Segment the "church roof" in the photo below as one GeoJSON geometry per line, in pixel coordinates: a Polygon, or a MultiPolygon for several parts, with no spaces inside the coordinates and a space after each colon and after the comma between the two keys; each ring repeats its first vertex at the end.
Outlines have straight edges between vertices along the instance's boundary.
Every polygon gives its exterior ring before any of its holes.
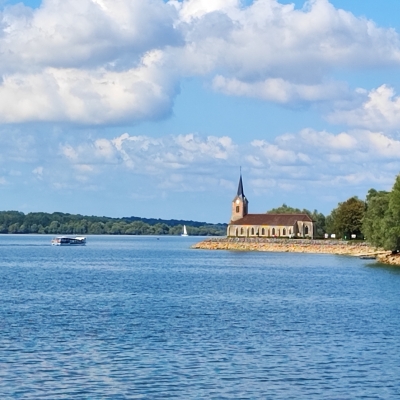
{"type": "Polygon", "coordinates": [[[248,214],[241,219],[230,223],[233,225],[259,225],[282,226],[293,226],[299,221],[312,222],[312,219],[306,214],[248,214]]]}

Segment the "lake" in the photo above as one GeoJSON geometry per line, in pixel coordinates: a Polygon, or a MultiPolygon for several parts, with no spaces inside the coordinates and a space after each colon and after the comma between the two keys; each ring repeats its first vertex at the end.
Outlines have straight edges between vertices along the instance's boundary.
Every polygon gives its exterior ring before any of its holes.
{"type": "Polygon", "coordinates": [[[400,270],[351,257],[322,255],[191,250],[190,246],[201,239],[176,237],[89,236],[86,247],[58,247],[50,245],[51,236],[0,235],[0,399],[352,399],[399,399],[400,392],[400,270]]]}

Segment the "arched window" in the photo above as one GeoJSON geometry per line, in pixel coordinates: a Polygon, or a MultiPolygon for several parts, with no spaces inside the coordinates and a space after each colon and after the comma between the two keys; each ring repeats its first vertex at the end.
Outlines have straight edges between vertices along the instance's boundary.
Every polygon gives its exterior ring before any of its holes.
{"type": "Polygon", "coordinates": [[[240,207],[238,206],[236,206],[236,213],[239,213],[240,209],[240,207]]]}
{"type": "Polygon", "coordinates": [[[275,236],[275,228],[272,228],[272,236],[275,236]]]}
{"type": "Polygon", "coordinates": [[[308,226],[305,226],[304,232],[306,236],[307,235],[309,234],[309,230],[308,226]]]}
{"type": "Polygon", "coordinates": [[[261,233],[262,236],[265,236],[265,230],[266,229],[262,228],[261,233]]]}
{"type": "Polygon", "coordinates": [[[283,236],[286,236],[286,230],[287,229],[283,228],[283,236]]]}
{"type": "Polygon", "coordinates": [[[243,235],[244,234],[244,230],[242,227],[240,230],[240,234],[243,235]]]}
{"type": "Polygon", "coordinates": [[[236,228],[235,231],[235,235],[237,238],[238,234],[238,228],[236,228]]]}
{"type": "Polygon", "coordinates": [[[288,232],[290,236],[292,233],[291,228],[290,227],[288,232]]]}
{"type": "Polygon", "coordinates": [[[254,228],[251,228],[251,235],[254,235],[255,231],[254,232],[254,228]]]}

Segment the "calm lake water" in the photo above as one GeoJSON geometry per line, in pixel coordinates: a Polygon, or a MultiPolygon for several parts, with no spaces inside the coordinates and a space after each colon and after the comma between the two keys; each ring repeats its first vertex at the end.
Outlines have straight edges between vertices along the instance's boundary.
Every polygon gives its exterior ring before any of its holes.
{"type": "Polygon", "coordinates": [[[400,270],[349,257],[282,253],[278,254],[191,250],[189,246],[200,239],[189,237],[88,237],[87,247],[51,247],[49,236],[0,236],[0,399],[352,399],[400,399],[400,270]]]}

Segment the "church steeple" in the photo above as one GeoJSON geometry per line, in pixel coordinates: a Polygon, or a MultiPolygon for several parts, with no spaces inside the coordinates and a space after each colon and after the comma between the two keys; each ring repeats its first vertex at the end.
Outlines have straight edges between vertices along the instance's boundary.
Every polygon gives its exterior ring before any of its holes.
{"type": "Polygon", "coordinates": [[[240,173],[239,186],[238,184],[237,196],[243,198],[245,198],[243,187],[242,176],[240,173]]]}
{"type": "Polygon", "coordinates": [[[244,194],[242,175],[240,171],[240,177],[238,187],[237,194],[233,200],[232,204],[232,208],[231,221],[236,221],[242,218],[246,215],[248,214],[248,201],[244,194]]]}

